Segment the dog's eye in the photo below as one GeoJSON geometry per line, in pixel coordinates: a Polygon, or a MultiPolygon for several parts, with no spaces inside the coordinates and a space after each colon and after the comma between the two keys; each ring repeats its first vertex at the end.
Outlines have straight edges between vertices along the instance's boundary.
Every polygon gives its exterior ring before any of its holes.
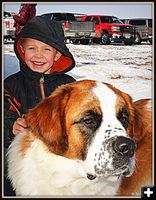
{"type": "Polygon", "coordinates": [[[90,125],[94,123],[93,120],[94,119],[84,119],[84,123],[87,125],[90,125]]]}
{"type": "Polygon", "coordinates": [[[96,113],[95,112],[90,110],[90,111],[85,112],[82,118],[76,122],[75,123],[79,124],[80,127],[86,128],[91,130],[94,131],[98,128],[101,122],[102,116],[100,114],[96,113]]]}
{"type": "Polygon", "coordinates": [[[93,130],[96,129],[98,124],[95,118],[91,117],[90,118],[86,117],[88,118],[82,118],[80,121],[81,124],[87,128],[89,128],[93,130]]]}
{"type": "Polygon", "coordinates": [[[128,112],[126,108],[122,108],[119,112],[117,116],[118,119],[121,123],[126,130],[128,127],[129,120],[129,116],[128,112]]]}

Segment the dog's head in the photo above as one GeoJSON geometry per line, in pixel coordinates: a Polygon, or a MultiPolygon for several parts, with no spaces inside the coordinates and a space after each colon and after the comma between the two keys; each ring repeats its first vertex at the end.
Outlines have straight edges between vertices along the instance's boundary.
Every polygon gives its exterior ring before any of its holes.
{"type": "Polygon", "coordinates": [[[33,134],[45,144],[50,152],[75,160],[80,163],[89,179],[92,179],[99,176],[108,176],[113,175],[117,176],[122,175],[131,175],[135,164],[134,155],[136,146],[134,141],[130,137],[133,122],[134,114],[133,104],[130,96],[108,84],[89,80],[83,80],[59,87],[53,94],[39,103],[34,109],[30,110],[26,118],[30,125],[30,129],[33,134]]]}

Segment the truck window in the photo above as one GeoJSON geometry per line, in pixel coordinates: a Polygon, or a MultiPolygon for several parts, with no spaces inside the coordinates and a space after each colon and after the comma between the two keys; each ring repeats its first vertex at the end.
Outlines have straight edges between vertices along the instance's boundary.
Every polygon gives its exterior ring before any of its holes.
{"type": "Polygon", "coordinates": [[[123,23],[121,20],[116,17],[111,17],[112,23],[119,23],[119,24],[123,23]]]}
{"type": "Polygon", "coordinates": [[[86,21],[91,21],[91,16],[87,16],[85,20],[86,21]]]}
{"type": "Polygon", "coordinates": [[[103,23],[111,23],[111,22],[110,18],[106,16],[107,17],[101,17],[102,24],[103,23]]]}
{"type": "Polygon", "coordinates": [[[93,17],[92,21],[96,23],[94,24],[99,24],[99,19],[97,17],[93,17]]]}
{"type": "Polygon", "coordinates": [[[83,21],[83,18],[80,16],[76,16],[76,20],[79,21],[83,21]]]}
{"type": "Polygon", "coordinates": [[[58,14],[57,13],[53,14],[52,20],[61,21],[66,21],[66,19],[62,14],[58,14]]]}
{"type": "Polygon", "coordinates": [[[151,27],[152,27],[152,19],[148,19],[148,26],[151,27]]]}
{"type": "Polygon", "coordinates": [[[131,20],[130,19],[129,24],[135,25],[144,26],[146,25],[146,20],[131,20]]]}
{"type": "Polygon", "coordinates": [[[61,13],[53,13],[49,14],[45,14],[42,16],[45,16],[49,19],[59,21],[66,22],[67,20],[70,21],[76,21],[76,20],[75,16],[71,14],[61,13]]]}
{"type": "Polygon", "coordinates": [[[123,22],[119,19],[117,17],[105,16],[101,16],[101,19],[102,23],[116,23],[123,24],[123,22]]]}
{"type": "Polygon", "coordinates": [[[74,15],[72,14],[67,14],[66,17],[67,20],[70,21],[76,21],[76,19],[74,15]]]}

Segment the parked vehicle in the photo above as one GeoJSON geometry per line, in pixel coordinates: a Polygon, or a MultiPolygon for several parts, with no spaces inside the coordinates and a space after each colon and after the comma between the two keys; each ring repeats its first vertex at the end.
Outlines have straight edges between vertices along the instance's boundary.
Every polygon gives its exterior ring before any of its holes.
{"type": "Polygon", "coordinates": [[[94,22],[78,22],[76,19],[74,14],[72,13],[47,13],[42,15],[42,16],[47,18],[47,19],[59,21],[62,23],[64,31],[65,38],[66,40],[68,39],[74,43],[78,43],[80,41],[81,44],[88,44],[90,40],[91,40],[95,37],[94,22]]]}
{"type": "Polygon", "coordinates": [[[134,26],[129,24],[125,24],[115,16],[101,15],[80,15],[75,17],[78,19],[76,20],[80,21],[84,21],[89,22],[87,21],[92,21],[95,23],[95,27],[96,35],[94,39],[94,41],[98,41],[103,44],[106,45],[111,43],[112,42],[123,42],[127,45],[131,45],[134,44],[135,38],[135,28],[134,26]]]}
{"type": "Polygon", "coordinates": [[[123,23],[124,22],[125,23],[134,25],[136,28],[136,36],[135,43],[137,44],[141,44],[142,41],[149,41],[152,45],[152,19],[142,18],[135,18],[131,19],[121,19],[123,23]]]}
{"type": "Polygon", "coordinates": [[[4,12],[3,21],[3,30],[4,30],[3,32],[4,40],[14,40],[15,38],[15,33],[14,20],[10,12],[4,12]]]}

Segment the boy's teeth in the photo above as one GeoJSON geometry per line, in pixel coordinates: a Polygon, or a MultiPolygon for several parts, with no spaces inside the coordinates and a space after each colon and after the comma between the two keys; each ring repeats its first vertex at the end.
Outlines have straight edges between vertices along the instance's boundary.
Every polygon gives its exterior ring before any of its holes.
{"type": "Polygon", "coordinates": [[[38,64],[39,65],[44,64],[40,62],[34,62],[34,64],[38,64]]]}

